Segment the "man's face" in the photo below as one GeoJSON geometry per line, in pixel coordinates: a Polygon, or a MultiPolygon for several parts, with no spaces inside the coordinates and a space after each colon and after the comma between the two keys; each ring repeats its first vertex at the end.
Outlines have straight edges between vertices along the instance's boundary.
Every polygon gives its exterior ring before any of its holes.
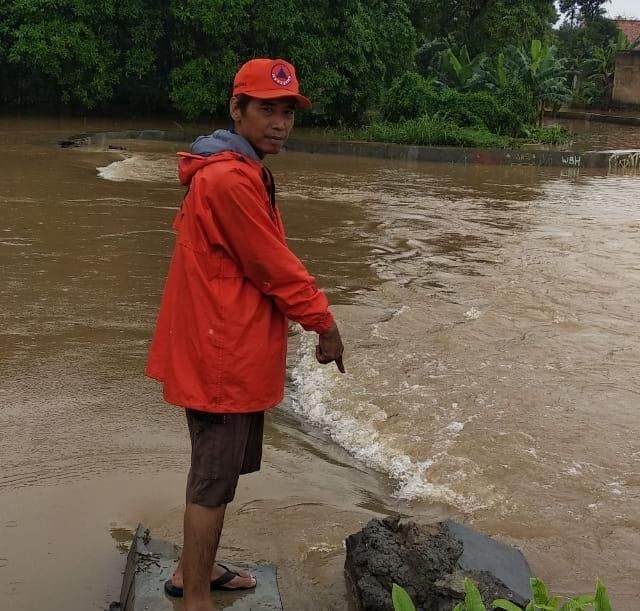
{"type": "Polygon", "coordinates": [[[263,155],[279,153],[287,139],[294,123],[295,99],[287,97],[267,100],[252,98],[245,109],[241,112],[236,98],[231,99],[230,109],[235,125],[235,130],[252,144],[263,155]]]}

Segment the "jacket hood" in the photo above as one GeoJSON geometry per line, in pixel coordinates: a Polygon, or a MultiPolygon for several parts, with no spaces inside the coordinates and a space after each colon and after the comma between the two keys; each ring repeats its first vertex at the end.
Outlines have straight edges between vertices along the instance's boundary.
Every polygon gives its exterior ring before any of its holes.
{"type": "Polygon", "coordinates": [[[179,180],[184,185],[188,185],[197,171],[203,167],[211,163],[236,159],[241,156],[259,163],[261,162],[256,152],[246,139],[230,130],[220,129],[210,135],[198,137],[192,144],[190,153],[178,153],[179,159],[179,180]]]}
{"type": "Polygon", "coordinates": [[[227,151],[231,151],[239,153],[245,156],[259,161],[259,158],[255,150],[252,146],[245,138],[230,130],[224,129],[219,129],[210,135],[198,137],[191,145],[191,153],[197,155],[204,156],[208,156],[227,151]]]}

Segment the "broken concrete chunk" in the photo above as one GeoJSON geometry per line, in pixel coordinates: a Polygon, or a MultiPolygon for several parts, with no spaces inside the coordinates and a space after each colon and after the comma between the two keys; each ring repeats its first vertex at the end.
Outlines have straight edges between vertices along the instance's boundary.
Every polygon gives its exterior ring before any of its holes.
{"type": "MultiPolygon", "coordinates": [[[[148,531],[140,524],[135,534],[128,554],[121,593],[120,602],[111,604],[109,611],[173,611],[177,608],[182,608],[179,599],[172,599],[164,593],[164,582],[171,577],[177,560],[176,547],[170,543],[153,539],[148,531]]],[[[254,590],[218,591],[212,594],[215,608],[231,611],[283,611],[280,595],[277,583],[276,569],[273,565],[258,564],[232,563],[221,561],[226,565],[246,569],[256,576],[257,586],[254,590]]]]}
{"type": "Polygon", "coordinates": [[[401,522],[396,517],[383,520],[371,520],[361,532],[348,536],[345,570],[360,611],[392,611],[391,591],[393,583],[403,586],[414,601],[418,611],[449,611],[464,598],[464,578],[469,577],[477,585],[487,606],[497,598],[505,598],[519,605],[525,605],[531,595],[529,585],[531,574],[528,564],[521,552],[456,522],[446,521],[423,525],[412,522],[401,522]]]}

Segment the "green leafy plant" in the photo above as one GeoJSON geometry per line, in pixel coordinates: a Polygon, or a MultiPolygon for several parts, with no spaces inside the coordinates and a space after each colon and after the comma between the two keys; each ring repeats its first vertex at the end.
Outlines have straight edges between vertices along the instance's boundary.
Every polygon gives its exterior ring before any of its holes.
{"type": "Polygon", "coordinates": [[[526,86],[528,90],[532,93],[536,109],[537,122],[538,126],[542,125],[545,108],[549,106],[558,107],[571,99],[571,92],[566,82],[566,61],[557,56],[557,50],[555,46],[546,44],[537,39],[532,41],[530,49],[511,47],[507,50],[507,64],[511,73],[526,86]]]}
{"type": "Polygon", "coordinates": [[[527,141],[534,143],[549,145],[562,145],[566,144],[570,141],[571,137],[567,130],[558,126],[548,126],[550,127],[532,128],[526,131],[527,141]]]}
{"type": "Polygon", "coordinates": [[[422,40],[427,41],[445,37],[457,48],[465,44],[473,56],[484,51],[492,55],[510,44],[528,44],[533,38],[546,39],[551,37],[553,25],[558,21],[554,0],[505,0],[488,2],[487,0],[458,0],[447,2],[440,0],[408,0],[408,4],[412,21],[422,40]]]}
{"type": "Polygon", "coordinates": [[[407,72],[394,81],[383,97],[380,113],[384,121],[397,122],[439,115],[448,123],[461,127],[467,127],[489,131],[495,134],[516,136],[522,131],[522,127],[531,117],[531,104],[528,108],[516,107],[518,111],[522,111],[525,117],[520,117],[502,102],[511,102],[512,98],[502,97],[502,93],[486,91],[462,92],[452,88],[438,87],[433,79],[427,79],[414,72],[407,72]]]}
{"type": "Polygon", "coordinates": [[[416,611],[415,606],[406,590],[394,583],[392,590],[392,600],[394,607],[394,611],[416,611]]]}
{"type": "Polygon", "coordinates": [[[443,52],[442,59],[442,67],[446,79],[452,86],[463,90],[468,88],[474,77],[481,67],[482,62],[485,58],[485,54],[479,54],[474,57],[470,57],[467,47],[463,45],[457,54],[450,46],[443,52]]]}
{"type": "Polygon", "coordinates": [[[619,52],[633,50],[640,47],[640,37],[634,42],[630,42],[623,32],[618,32],[617,36],[609,41],[607,45],[595,48],[592,53],[592,57],[586,60],[584,64],[586,72],[586,83],[591,84],[595,89],[595,96],[605,108],[609,108],[611,105],[615,72],[616,58],[619,52]]]}
{"type": "MultiPolygon", "coordinates": [[[[491,604],[491,609],[506,611],[613,611],[611,606],[606,588],[600,580],[597,581],[595,595],[582,595],[567,599],[557,596],[550,596],[543,581],[533,577],[530,581],[533,598],[524,609],[505,599],[496,599],[491,604]]],[[[487,611],[478,588],[470,579],[465,578],[464,582],[465,596],[464,600],[456,605],[452,611],[487,611]]],[[[395,611],[416,611],[414,604],[406,591],[395,583],[392,592],[392,599],[395,611]]]]}
{"type": "Polygon", "coordinates": [[[383,96],[380,111],[383,120],[395,122],[404,120],[413,119],[432,113],[433,109],[440,109],[440,93],[433,83],[433,79],[423,77],[415,72],[408,71],[394,80],[383,96]]]}
{"type": "Polygon", "coordinates": [[[311,3],[301,0],[102,0],[0,0],[0,103],[4,107],[41,109],[55,114],[61,106],[73,111],[90,109],[111,114],[117,109],[139,113],[172,112],[190,118],[228,115],[228,93],[233,75],[240,63],[255,56],[278,57],[293,61],[305,93],[314,100],[314,111],[300,118],[319,123],[359,123],[368,111],[375,108],[388,84],[414,62],[417,35],[410,21],[405,0],[322,0],[311,3]]]}
{"type": "Polygon", "coordinates": [[[486,608],[482,600],[481,594],[473,582],[467,578],[465,578],[464,582],[465,596],[465,600],[454,607],[453,611],[486,611],[486,608]]]}
{"type": "Polygon", "coordinates": [[[606,588],[602,582],[598,579],[596,586],[596,590],[593,604],[595,611],[613,611],[606,588]]]}
{"type": "Polygon", "coordinates": [[[424,43],[418,50],[415,57],[416,68],[418,73],[423,76],[429,78],[438,78],[441,73],[442,67],[442,55],[450,46],[450,42],[445,38],[435,38],[424,43]]]}
{"type": "Polygon", "coordinates": [[[475,91],[480,90],[485,90],[494,91],[506,87],[509,82],[509,76],[507,71],[505,54],[502,50],[494,59],[486,55],[482,57],[478,64],[477,68],[467,83],[467,89],[475,91]]]}

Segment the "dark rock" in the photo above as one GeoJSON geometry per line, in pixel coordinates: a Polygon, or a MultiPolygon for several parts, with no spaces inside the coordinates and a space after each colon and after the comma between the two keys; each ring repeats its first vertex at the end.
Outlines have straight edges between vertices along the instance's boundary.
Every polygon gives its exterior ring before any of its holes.
{"type": "Polygon", "coordinates": [[[88,145],[88,139],[79,137],[80,138],[72,138],[59,141],[58,144],[61,148],[76,148],[88,145]]]}
{"type": "Polygon", "coordinates": [[[467,576],[477,585],[488,608],[495,598],[504,598],[524,607],[531,595],[529,585],[531,572],[522,553],[456,522],[447,521],[423,525],[412,522],[401,523],[397,517],[382,520],[371,520],[361,532],[348,537],[346,541],[347,552],[345,570],[352,587],[360,611],[392,611],[391,590],[394,582],[405,588],[415,603],[418,611],[449,611],[464,598],[464,580],[467,576]]]}
{"type": "Polygon", "coordinates": [[[108,150],[120,151],[127,151],[128,149],[126,147],[118,145],[109,145],[108,148],[108,150]]]}

